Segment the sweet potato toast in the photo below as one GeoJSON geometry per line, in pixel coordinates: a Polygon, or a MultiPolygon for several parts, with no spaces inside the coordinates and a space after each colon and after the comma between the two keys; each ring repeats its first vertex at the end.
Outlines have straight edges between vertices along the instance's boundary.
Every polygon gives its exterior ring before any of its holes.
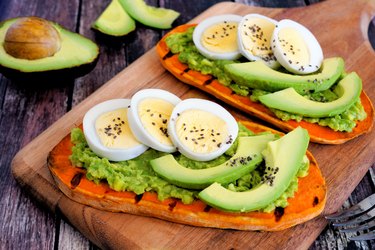
{"type": "MultiPolygon", "coordinates": [[[[196,226],[220,228],[228,228],[242,230],[254,230],[275,231],[285,229],[307,221],[319,215],[323,210],[326,200],[326,185],[316,161],[310,152],[306,152],[310,162],[309,172],[307,176],[299,179],[298,184],[298,189],[293,198],[288,199],[289,206],[285,208],[277,208],[271,213],[258,212],[236,213],[219,211],[205,204],[200,200],[196,200],[191,204],[187,205],[176,199],[167,199],[163,201],[159,201],[156,194],[151,192],[147,192],[142,195],[137,195],[131,192],[118,192],[109,188],[108,184],[103,182],[97,185],[86,178],[86,172],[83,168],[79,168],[72,165],[69,159],[73,145],[70,140],[70,135],[67,135],[58,145],[53,148],[48,157],[48,166],[53,177],[58,186],[63,193],[73,200],[102,210],[117,212],[124,212],[132,214],[154,217],[174,222],[196,226]]],[[[270,131],[277,132],[263,126],[247,121],[240,122],[254,132],[270,131]]]]}
{"type": "Polygon", "coordinates": [[[356,127],[350,132],[345,132],[335,131],[328,127],[321,126],[317,124],[304,121],[297,122],[293,120],[283,121],[275,116],[272,111],[260,103],[251,101],[250,98],[235,94],[230,88],[223,85],[210,75],[204,75],[197,71],[189,69],[187,65],[182,63],[178,59],[178,54],[171,53],[164,40],[171,34],[185,31],[189,28],[195,26],[195,24],[187,24],[177,27],[163,37],[157,45],[156,49],[161,61],[162,65],[177,78],[181,81],[185,83],[198,88],[235,107],[270,123],[285,131],[290,131],[299,126],[308,130],[311,141],[324,144],[340,144],[366,133],[372,129],[374,117],[374,109],[370,100],[363,90],[360,96],[361,102],[367,115],[366,119],[362,121],[358,121],[356,127]]]}

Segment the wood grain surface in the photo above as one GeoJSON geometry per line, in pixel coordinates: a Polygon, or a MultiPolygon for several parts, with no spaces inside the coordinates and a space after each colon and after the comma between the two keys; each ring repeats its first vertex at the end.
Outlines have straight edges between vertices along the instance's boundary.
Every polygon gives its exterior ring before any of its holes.
{"type": "MultiPolygon", "coordinates": [[[[101,47],[101,57],[95,70],[88,75],[73,81],[63,82],[56,86],[34,88],[32,83],[23,84],[12,82],[0,76],[1,124],[1,169],[0,214],[3,219],[0,223],[0,248],[9,249],[63,249],[90,248],[94,246],[61,219],[69,215],[66,220],[78,228],[95,243],[104,248],[124,245],[130,248],[142,247],[146,248],[155,247],[172,248],[178,246],[220,248],[218,247],[237,248],[262,243],[264,247],[275,247],[280,241],[265,240],[276,238],[290,237],[289,245],[302,244],[301,247],[307,248],[324,228],[326,222],[322,218],[281,234],[248,233],[226,230],[215,230],[189,227],[157,220],[123,214],[114,216],[110,213],[101,212],[75,203],[63,196],[54,186],[45,164],[45,153],[73,126],[80,123],[84,112],[95,103],[105,99],[125,96],[129,97],[139,89],[150,85],[168,89],[184,97],[198,96],[208,97],[200,92],[180,84],[159,66],[153,50],[146,53],[147,63],[151,67],[146,68],[142,59],[131,65],[103,87],[86,99],[93,92],[153,46],[165,33],[139,25],[136,32],[120,40],[112,39],[96,34],[87,28],[108,2],[78,1],[24,1],[0,2],[0,20],[10,17],[25,15],[38,15],[58,22],[69,28],[94,39],[101,47]],[[17,178],[27,188],[20,189],[11,178],[9,166],[14,154],[27,143],[29,145],[19,153],[14,165],[23,168],[15,171],[17,178]],[[47,128],[62,115],[63,119],[56,123],[29,144],[30,141],[47,128]],[[117,229],[112,226],[118,216],[124,224],[117,229]],[[305,240],[299,236],[305,231],[314,232],[305,240]],[[48,213],[43,209],[43,205],[54,210],[54,214],[48,213]],[[113,239],[113,235],[123,235],[126,231],[126,236],[113,239]],[[141,235],[141,238],[133,239],[130,235],[141,235]],[[24,191],[31,192],[32,196],[25,195],[24,191]],[[64,116],[63,115],[74,106],[71,112],[64,116]],[[157,74],[158,78],[152,78],[153,74],[157,74]],[[145,70],[140,74],[139,67],[145,70]],[[198,245],[200,241],[207,245],[198,245]],[[113,241],[108,242],[110,236],[113,241]]],[[[336,210],[346,199],[374,161],[373,133],[342,146],[330,146],[312,145],[311,149],[318,159],[331,187],[328,206],[326,212],[336,210]],[[335,177],[346,180],[337,184],[335,177]],[[347,179],[349,172],[351,178],[347,179]]],[[[332,53],[339,52],[348,60],[348,68],[357,70],[361,76],[366,75],[373,69],[373,51],[363,54],[363,46],[368,47],[364,30],[372,15],[366,11],[344,15],[345,10],[339,11],[335,6],[348,6],[340,1],[327,1],[339,16],[335,27],[358,20],[358,15],[365,13],[363,25],[358,24],[357,35],[364,39],[359,41],[335,40],[332,53]],[[364,57],[369,63],[359,67],[358,62],[363,62],[364,57]]],[[[374,247],[374,242],[348,243],[345,235],[339,234],[328,226],[310,248],[337,248],[352,247],[369,248],[374,247]]],[[[218,1],[198,1],[194,4],[183,1],[146,1],[153,4],[175,9],[183,13],[177,24],[185,23],[205,9],[218,1]]],[[[345,206],[355,203],[374,191],[374,188],[370,171],[345,206]]],[[[267,10],[283,17],[291,15],[301,20],[312,7],[283,10],[267,10]]],[[[374,101],[374,79],[369,76],[365,83],[365,89],[374,101]]],[[[273,7],[276,1],[240,1],[252,5],[273,7]]],[[[304,6],[306,1],[278,1],[286,6],[304,6]]],[[[304,17],[319,23],[319,12],[313,17],[304,17]]],[[[321,34],[326,42],[330,32],[325,30],[321,34]]],[[[228,10],[221,5],[217,12],[228,10]]],[[[356,1],[360,5],[371,1],[356,1]]],[[[332,11],[325,15],[336,15],[332,11]]],[[[240,12],[246,10],[241,7],[240,12]]]]}

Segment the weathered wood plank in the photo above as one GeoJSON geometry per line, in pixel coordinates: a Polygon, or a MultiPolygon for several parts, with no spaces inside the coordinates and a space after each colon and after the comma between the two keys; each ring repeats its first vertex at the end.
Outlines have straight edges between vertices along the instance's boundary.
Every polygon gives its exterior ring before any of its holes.
{"type": "MultiPolygon", "coordinates": [[[[13,82],[1,76],[0,81],[1,108],[0,127],[1,140],[0,145],[0,202],[1,206],[0,213],[0,236],[1,248],[8,249],[53,249],[55,236],[55,218],[39,205],[35,204],[31,198],[16,184],[10,173],[10,162],[19,149],[48,127],[65,113],[67,108],[67,96],[70,91],[69,82],[64,86],[57,87],[47,86],[35,88],[36,82],[13,82]]],[[[0,16],[2,20],[19,16],[36,15],[53,21],[57,21],[69,29],[74,30],[78,12],[78,0],[56,2],[36,0],[32,1],[18,0],[0,2],[0,16]]]]}
{"type": "MultiPolygon", "coordinates": [[[[341,233],[335,228],[330,225],[328,225],[322,233],[310,248],[310,250],[321,249],[375,249],[375,240],[365,241],[349,241],[348,238],[359,234],[357,233],[341,233]]],[[[340,210],[346,209],[359,202],[363,199],[375,192],[374,186],[375,182],[374,181],[373,175],[375,168],[374,164],[369,171],[360,183],[353,192],[347,201],[345,202],[340,210]]]]}
{"type": "MultiPolygon", "coordinates": [[[[123,68],[138,57],[158,40],[160,32],[144,27],[138,27],[137,32],[132,34],[121,41],[115,41],[96,34],[88,28],[94,19],[110,0],[96,2],[83,0],[80,16],[78,15],[79,1],[37,1],[13,0],[11,1],[0,1],[0,20],[21,15],[40,15],[60,23],[72,30],[76,30],[92,38],[101,46],[103,59],[91,74],[76,81],[72,90],[73,82],[67,83],[67,87],[53,89],[31,90],[15,85],[0,75],[0,104],[1,108],[0,125],[0,146],[1,150],[0,167],[0,231],[0,243],[6,249],[50,249],[57,246],[63,249],[92,247],[85,238],[63,221],[60,225],[60,218],[56,219],[34,204],[24,192],[15,183],[10,175],[9,167],[11,159],[19,149],[47,127],[71,107],[79,103],[123,68]],[[57,242],[54,242],[55,234],[55,226],[58,233],[57,242]],[[38,121],[43,120],[43,125],[38,121]],[[75,22],[80,21],[79,25],[75,22]]],[[[217,1],[177,1],[159,0],[161,6],[178,10],[184,14],[177,20],[176,25],[186,22],[217,1]],[[200,10],[197,6],[204,6],[200,10]]],[[[346,238],[331,230],[331,228],[327,228],[314,244],[311,249],[325,249],[330,246],[353,248],[371,249],[375,248],[373,241],[359,244],[347,242],[346,238]]],[[[246,3],[250,5],[274,7],[301,6],[319,1],[315,0],[305,1],[249,1],[239,0],[238,2],[246,3]]],[[[371,189],[374,193],[374,167],[355,190],[360,189],[360,194],[353,192],[352,197],[366,196],[371,189]],[[372,176],[372,182],[368,182],[372,176]]],[[[345,203],[345,207],[357,201],[350,199],[345,203]]],[[[157,1],[149,1],[149,3],[157,3],[157,1]]]]}
{"type": "Polygon", "coordinates": [[[307,5],[305,0],[236,0],[235,2],[243,3],[249,5],[253,6],[268,7],[298,7],[307,5]]]}

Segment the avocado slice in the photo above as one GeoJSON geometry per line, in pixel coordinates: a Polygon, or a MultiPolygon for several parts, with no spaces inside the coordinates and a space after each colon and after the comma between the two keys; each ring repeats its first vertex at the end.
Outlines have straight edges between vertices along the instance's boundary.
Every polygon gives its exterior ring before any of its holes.
{"type": "Polygon", "coordinates": [[[362,88],[362,82],[359,76],[354,71],[353,73],[348,74],[341,80],[339,82],[333,91],[339,98],[331,102],[322,103],[310,100],[300,95],[292,88],[285,89],[280,91],[265,95],[259,97],[259,101],[269,108],[273,108],[308,117],[318,118],[321,117],[330,117],[342,113],[355,103],[359,98],[362,88]]]}
{"type": "Polygon", "coordinates": [[[181,14],[171,9],[159,8],[147,5],[143,0],[119,0],[119,1],[129,15],[136,20],[145,25],[148,26],[161,29],[169,29],[174,21],[174,20],[181,14]]]}
{"type": "Polygon", "coordinates": [[[282,195],[298,172],[300,166],[306,153],[309,141],[309,137],[308,133],[305,129],[298,127],[291,132],[277,140],[269,142],[266,149],[262,153],[266,162],[266,172],[263,178],[263,183],[248,191],[242,192],[234,192],[223,187],[218,183],[214,183],[199,193],[198,197],[206,203],[216,208],[227,211],[238,212],[254,211],[264,208],[282,195]]]}
{"type": "MultiPolygon", "coordinates": [[[[25,78],[29,79],[34,77],[47,76],[61,76],[65,77],[68,76],[77,77],[87,73],[92,70],[96,63],[99,53],[99,48],[95,43],[79,34],[69,31],[57,24],[43,19],[54,27],[60,38],[60,46],[58,51],[52,55],[38,59],[32,60],[17,58],[7,53],[4,47],[4,43],[7,32],[10,27],[21,18],[16,18],[3,21],[0,25],[0,72],[10,78],[25,78]]],[[[24,17],[27,18],[35,18],[33,17],[24,17]]]]}
{"type": "Polygon", "coordinates": [[[257,136],[241,137],[239,138],[237,151],[228,161],[215,167],[204,169],[193,169],[185,168],[177,162],[171,154],[149,161],[154,171],[169,182],[177,186],[190,189],[202,189],[215,182],[224,183],[229,183],[239,178],[245,174],[255,169],[257,165],[261,163],[263,159],[261,153],[266,147],[267,143],[275,139],[274,134],[266,134],[257,136]]]}
{"type": "Polygon", "coordinates": [[[224,66],[225,71],[227,72],[229,76],[235,83],[256,89],[260,89],[273,92],[287,88],[292,87],[300,94],[306,93],[308,91],[312,91],[316,92],[328,89],[339,79],[344,70],[344,60],[339,57],[324,59],[320,70],[316,73],[308,75],[296,75],[285,73],[269,68],[266,64],[261,61],[242,63],[228,64],[224,66]]]}
{"type": "Polygon", "coordinates": [[[118,0],[112,0],[111,2],[94,23],[93,22],[92,28],[97,30],[105,34],[113,36],[123,36],[135,30],[136,26],[135,22],[129,15],[122,6],[118,0]]]}

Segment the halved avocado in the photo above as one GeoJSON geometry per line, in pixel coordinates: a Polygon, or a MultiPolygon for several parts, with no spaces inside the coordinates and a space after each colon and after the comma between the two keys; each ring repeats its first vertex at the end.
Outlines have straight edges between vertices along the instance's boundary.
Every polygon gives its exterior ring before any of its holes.
{"type": "Polygon", "coordinates": [[[94,23],[93,22],[92,28],[97,30],[105,34],[113,36],[122,36],[127,34],[136,29],[135,21],[132,19],[119,2],[119,0],[112,0],[111,2],[94,23]]]}
{"type": "Polygon", "coordinates": [[[340,77],[344,70],[344,60],[339,57],[325,59],[323,62],[320,70],[316,73],[308,75],[294,75],[289,73],[285,73],[269,68],[266,64],[261,61],[242,63],[229,64],[225,65],[225,70],[233,81],[240,85],[248,86],[249,88],[260,89],[272,92],[292,87],[299,93],[302,94],[311,91],[317,92],[329,89],[340,77]]]}
{"type": "Polygon", "coordinates": [[[236,153],[227,161],[215,167],[204,169],[191,169],[184,167],[177,162],[171,154],[149,161],[154,171],[169,182],[174,184],[180,187],[192,189],[201,189],[206,187],[215,182],[222,183],[229,183],[254,170],[263,160],[261,153],[266,147],[267,143],[275,139],[273,134],[262,135],[245,137],[240,137],[236,153]]]}
{"type": "Polygon", "coordinates": [[[143,24],[152,27],[162,29],[169,29],[174,21],[174,20],[181,14],[171,9],[159,8],[147,5],[143,0],[119,0],[122,5],[128,14],[133,18],[143,24]]]}
{"type": "Polygon", "coordinates": [[[299,127],[277,140],[268,143],[267,147],[262,153],[266,162],[266,172],[260,185],[248,191],[242,192],[235,192],[223,187],[218,183],[214,183],[199,193],[198,197],[206,203],[221,210],[237,212],[253,211],[261,209],[267,206],[281,196],[289,186],[292,180],[296,175],[305,156],[309,141],[309,137],[308,132],[304,129],[299,127]]]}
{"type": "MultiPolygon", "coordinates": [[[[0,23],[0,72],[9,78],[24,79],[47,77],[47,78],[60,76],[67,77],[77,77],[87,73],[92,70],[96,63],[99,53],[99,48],[95,43],[79,34],[70,31],[55,23],[36,17],[24,17],[6,20],[0,23]],[[60,44],[54,53],[46,55],[38,59],[28,59],[19,52],[17,56],[17,47],[11,45],[23,44],[24,47],[29,44],[33,46],[26,47],[32,50],[35,44],[34,40],[40,41],[37,38],[43,35],[43,31],[38,30],[31,35],[27,35],[17,39],[10,35],[7,30],[18,25],[22,28],[22,24],[27,23],[33,23],[34,21],[39,22],[43,22],[57,31],[60,44]],[[9,47],[15,47],[15,53],[11,53],[12,49],[6,49],[6,45],[9,47]]],[[[43,46],[43,40],[38,45],[43,46]]],[[[22,34],[22,31],[17,33],[22,34]]],[[[31,53],[27,51],[24,53],[31,53]]]]}
{"type": "Polygon", "coordinates": [[[313,117],[317,118],[322,117],[330,117],[342,113],[355,103],[359,98],[362,88],[362,82],[359,76],[354,71],[353,73],[348,74],[341,80],[333,90],[339,98],[331,102],[322,103],[310,100],[300,95],[292,88],[285,89],[280,91],[265,95],[259,97],[260,102],[269,107],[308,117],[313,117]]]}

